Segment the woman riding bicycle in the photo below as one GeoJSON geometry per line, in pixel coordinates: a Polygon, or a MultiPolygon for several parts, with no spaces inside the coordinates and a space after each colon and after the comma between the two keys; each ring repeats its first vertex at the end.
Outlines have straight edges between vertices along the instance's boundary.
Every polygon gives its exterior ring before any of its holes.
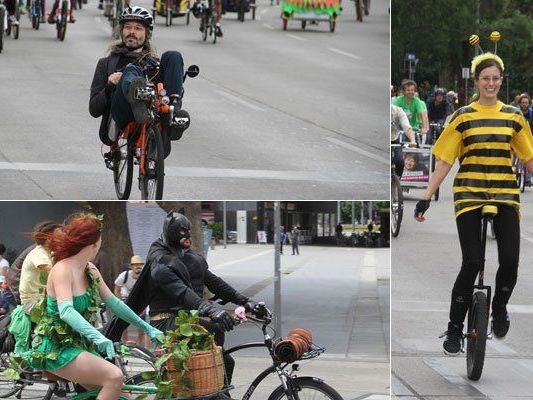
{"type": "Polygon", "coordinates": [[[101,274],[91,262],[99,250],[101,243],[102,222],[95,215],[74,215],[67,224],[50,233],[50,247],[55,263],[49,275],[45,299],[42,304],[42,315],[35,331],[36,336],[33,341],[34,348],[24,355],[32,367],[48,371],[59,377],[78,383],[89,389],[97,387],[102,388],[98,396],[99,400],[115,400],[119,398],[124,376],[118,367],[100,357],[99,353],[105,354],[107,358],[114,358],[114,347],[112,342],[95,329],[91,323],[95,321],[100,298],[104,300],[109,309],[120,318],[144,330],[154,340],[163,333],[145,322],[123,303],[114,296],[102,278],[101,274]]]}
{"type": "Polygon", "coordinates": [[[499,266],[496,278],[496,289],[492,304],[492,320],[493,332],[496,337],[502,338],[507,334],[510,324],[506,306],[516,283],[519,255],[520,232],[519,221],[519,191],[512,168],[513,163],[512,156],[513,151],[525,164],[529,171],[533,171],[533,139],[529,125],[518,110],[499,101],[497,96],[502,83],[504,64],[500,57],[490,52],[474,57],[471,68],[475,85],[479,94],[474,102],[456,111],[433,148],[433,153],[438,161],[422,200],[417,203],[414,217],[420,222],[425,220],[424,214],[429,207],[431,197],[450,171],[455,160],[459,159],[460,167],[454,181],[454,197],[456,221],[462,253],[462,264],[451,294],[450,320],[443,345],[445,354],[456,355],[461,349],[463,322],[472,299],[473,286],[484,256],[481,252],[481,208],[486,204],[498,206],[498,214],[493,218],[498,250],[499,266]]]}

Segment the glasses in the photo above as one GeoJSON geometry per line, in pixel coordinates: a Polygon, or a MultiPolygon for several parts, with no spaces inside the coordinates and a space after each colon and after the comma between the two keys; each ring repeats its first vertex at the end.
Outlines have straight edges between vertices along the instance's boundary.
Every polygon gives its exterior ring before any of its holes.
{"type": "Polygon", "coordinates": [[[482,77],[478,78],[484,83],[488,83],[487,84],[491,82],[497,83],[501,81],[502,79],[501,75],[496,77],[482,77]]]}

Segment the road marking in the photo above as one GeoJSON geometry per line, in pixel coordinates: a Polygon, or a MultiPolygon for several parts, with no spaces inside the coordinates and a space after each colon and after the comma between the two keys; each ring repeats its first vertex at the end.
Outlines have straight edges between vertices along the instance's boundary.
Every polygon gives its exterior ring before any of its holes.
{"type": "Polygon", "coordinates": [[[291,34],[287,34],[287,36],[300,41],[307,41],[307,39],[291,34]]]}
{"type": "Polygon", "coordinates": [[[265,251],[249,256],[234,260],[214,265],[210,265],[210,269],[223,267],[251,260],[273,252],[274,250],[275,249],[270,249],[265,251]]]}
{"type": "Polygon", "coordinates": [[[275,28],[269,24],[265,23],[263,23],[263,27],[264,26],[269,29],[274,30],[275,28]]]}
{"type": "Polygon", "coordinates": [[[260,14],[264,14],[268,12],[268,9],[265,8],[261,10],[260,13],[260,14]]]}
{"type": "Polygon", "coordinates": [[[327,48],[331,51],[344,56],[349,57],[356,60],[362,60],[362,58],[353,54],[343,51],[339,49],[333,48],[327,48]]]}
{"type": "MultiPolygon", "coordinates": [[[[320,182],[335,183],[379,185],[389,185],[389,179],[385,178],[380,182],[366,175],[362,175],[360,179],[355,178],[349,179],[338,179],[335,174],[329,175],[321,171],[315,171],[263,170],[219,168],[183,167],[165,167],[165,176],[170,177],[216,178],[229,179],[251,179],[268,180],[320,182]]],[[[30,171],[43,172],[57,172],[66,173],[107,175],[111,176],[111,172],[103,167],[100,163],[96,164],[75,164],[43,163],[22,163],[0,162],[0,170],[30,171]]]]}
{"type": "Polygon", "coordinates": [[[255,19],[259,21],[261,21],[261,16],[256,16],[256,18],[255,19]]]}
{"type": "Polygon", "coordinates": [[[358,147],[335,138],[328,137],[325,139],[340,146],[345,148],[363,155],[367,157],[375,160],[387,165],[390,165],[390,159],[383,157],[362,149],[358,147]]]}
{"type": "Polygon", "coordinates": [[[238,97],[223,91],[219,90],[217,90],[218,93],[223,96],[229,99],[245,106],[253,110],[258,111],[265,111],[264,109],[238,97]]]}

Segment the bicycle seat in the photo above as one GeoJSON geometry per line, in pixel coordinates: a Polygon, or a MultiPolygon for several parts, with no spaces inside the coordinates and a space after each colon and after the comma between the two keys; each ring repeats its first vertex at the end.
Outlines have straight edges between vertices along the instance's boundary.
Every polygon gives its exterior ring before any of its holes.
{"type": "Polygon", "coordinates": [[[497,206],[491,205],[486,205],[482,207],[482,216],[494,217],[495,216],[498,214],[498,210],[497,206]]]}

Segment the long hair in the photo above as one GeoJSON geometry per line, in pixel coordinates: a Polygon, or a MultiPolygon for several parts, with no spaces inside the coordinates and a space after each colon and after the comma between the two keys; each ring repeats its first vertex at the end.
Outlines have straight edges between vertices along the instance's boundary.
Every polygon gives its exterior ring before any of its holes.
{"type": "MultiPolygon", "coordinates": [[[[123,30],[123,24],[118,24],[114,29],[113,33],[113,37],[120,38],[111,43],[107,50],[107,53],[110,54],[114,52],[119,47],[123,46],[122,34],[123,30]]],[[[152,32],[147,28],[145,28],[146,35],[145,42],[142,49],[143,56],[147,55],[153,57],[159,57],[158,53],[152,46],[151,42],[152,32]]]]}
{"type": "Polygon", "coordinates": [[[47,220],[39,223],[34,227],[34,231],[30,234],[35,243],[42,246],[49,238],[51,233],[56,229],[61,226],[56,222],[47,220]]]}
{"type": "Polygon", "coordinates": [[[92,214],[74,214],[68,218],[66,223],[48,234],[50,250],[55,263],[59,261],[72,256],[78,253],[84,248],[97,242],[101,235],[103,225],[99,218],[92,214]]]}

